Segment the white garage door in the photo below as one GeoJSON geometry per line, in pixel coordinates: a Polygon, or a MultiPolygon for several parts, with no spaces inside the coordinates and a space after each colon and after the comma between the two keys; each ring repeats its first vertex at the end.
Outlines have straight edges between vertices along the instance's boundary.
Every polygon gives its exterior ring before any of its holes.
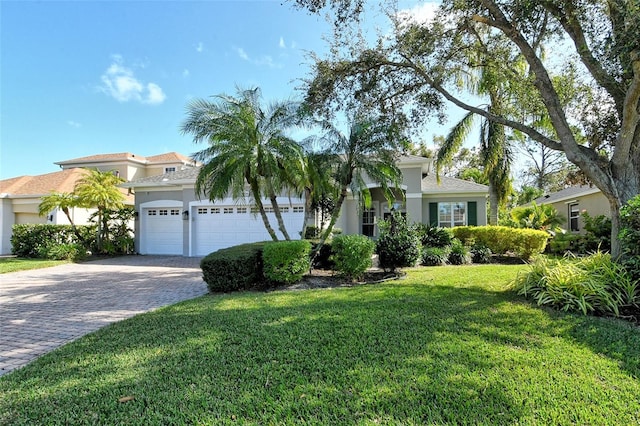
{"type": "MultiPolygon", "coordinates": [[[[245,206],[215,205],[213,206],[197,206],[192,208],[191,215],[193,219],[192,230],[194,256],[203,256],[220,249],[246,243],[271,240],[259,213],[255,213],[255,209],[245,206]]],[[[298,240],[304,217],[304,206],[282,206],[280,208],[286,228],[291,238],[298,240]]],[[[278,230],[277,222],[271,207],[265,207],[272,227],[278,234],[279,238],[283,238],[278,230]]]]}
{"type": "Polygon", "coordinates": [[[146,208],[142,210],[142,216],[141,225],[142,229],[141,248],[141,254],[183,255],[183,222],[180,208],[172,207],[153,208],[146,208]]]}

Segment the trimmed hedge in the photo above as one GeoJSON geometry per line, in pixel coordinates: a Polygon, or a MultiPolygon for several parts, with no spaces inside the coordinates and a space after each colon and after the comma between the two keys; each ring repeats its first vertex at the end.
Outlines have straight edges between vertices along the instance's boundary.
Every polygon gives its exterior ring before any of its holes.
{"type": "Polygon", "coordinates": [[[480,244],[490,249],[492,253],[501,255],[510,252],[514,253],[518,256],[527,259],[533,255],[538,254],[543,252],[550,236],[547,232],[538,230],[528,229],[513,228],[501,226],[482,226],[476,227],[468,226],[451,228],[454,236],[462,241],[466,244],[480,244]]]}
{"type": "Polygon", "coordinates": [[[219,250],[208,255],[201,260],[200,266],[203,272],[203,279],[207,284],[210,292],[226,292],[250,289],[264,282],[262,252],[266,242],[255,243],[245,244],[219,250]]]}
{"type": "Polygon", "coordinates": [[[264,245],[262,253],[263,265],[263,270],[265,278],[274,283],[285,284],[292,284],[301,280],[303,276],[310,268],[310,262],[311,242],[304,240],[298,240],[296,241],[286,241],[274,242],[264,245]]]}
{"type": "MultiPolygon", "coordinates": [[[[13,232],[11,237],[12,253],[18,257],[39,258],[52,247],[59,245],[71,245],[82,244],[74,233],[73,228],[69,225],[37,224],[19,224],[12,227],[13,232]]],[[[76,227],[88,246],[84,248],[90,249],[90,245],[95,238],[96,226],[83,226],[81,225],[76,227]]]]}
{"type": "Polygon", "coordinates": [[[335,269],[343,276],[353,279],[361,278],[366,270],[372,266],[372,257],[375,247],[375,243],[370,239],[363,235],[338,235],[333,238],[332,243],[332,250],[333,254],[332,258],[335,263],[335,269]]]}

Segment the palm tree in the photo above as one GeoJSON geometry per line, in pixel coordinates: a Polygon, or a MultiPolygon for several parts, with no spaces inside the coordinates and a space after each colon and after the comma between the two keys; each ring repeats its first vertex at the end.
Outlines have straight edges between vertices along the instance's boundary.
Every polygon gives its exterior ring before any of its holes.
{"type": "Polygon", "coordinates": [[[198,98],[187,105],[187,118],[181,128],[183,134],[192,134],[195,143],[208,142],[208,147],[194,154],[194,158],[204,163],[196,180],[196,193],[207,195],[212,202],[230,196],[235,200],[243,199],[247,185],[268,233],[275,242],[279,239],[270,224],[262,202],[263,193],[270,199],[281,232],[286,240],[290,240],[277,201],[277,194],[283,190],[294,186],[290,170],[304,168],[302,150],[294,140],[285,135],[285,131],[298,124],[297,104],[289,101],[277,102],[263,108],[260,103],[261,93],[258,88],[238,91],[237,97],[218,95],[215,102],[198,98]]]}
{"type": "Polygon", "coordinates": [[[76,195],[72,193],[60,192],[51,191],[51,193],[42,197],[39,206],[39,216],[46,216],[52,211],[59,209],[65,214],[72,228],[74,233],[81,242],[83,239],[76,227],[74,222],[70,214],[70,209],[78,206],[78,199],[76,195]]]}
{"type": "Polygon", "coordinates": [[[348,138],[333,126],[327,123],[324,127],[328,130],[320,139],[321,143],[329,145],[328,153],[332,155],[333,163],[331,171],[331,177],[335,183],[335,189],[337,193],[336,202],[328,226],[321,234],[317,252],[331,233],[338,217],[343,203],[347,196],[349,188],[353,194],[359,196],[364,206],[368,207],[371,203],[371,195],[366,185],[365,177],[378,184],[383,191],[385,198],[391,202],[396,199],[393,189],[398,187],[402,178],[402,174],[396,163],[394,142],[390,137],[390,129],[371,120],[357,120],[351,125],[348,138]]]}
{"type": "Polygon", "coordinates": [[[104,213],[108,210],[123,208],[125,197],[117,185],[125,181],[109,170],[104,172],[94,169],[77,182],[74,189],[74,193],[78,200],[78,206],[88,208],[96,208],[98,211],[98,234],[97,243],[99,252],[102,248],[103,241],[107,240],[109,231],[106,214],[104,213]]]}

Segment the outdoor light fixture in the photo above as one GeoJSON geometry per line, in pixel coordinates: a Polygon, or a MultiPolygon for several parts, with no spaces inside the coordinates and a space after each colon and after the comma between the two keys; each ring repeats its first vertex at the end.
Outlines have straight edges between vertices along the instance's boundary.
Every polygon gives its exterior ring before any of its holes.
{"type": "Polygon", "coordinates": [[[183,221],[184,220],[188,220],[189,216],[189,212],[188,210],[184,210],[182,214],[183,221]]]}

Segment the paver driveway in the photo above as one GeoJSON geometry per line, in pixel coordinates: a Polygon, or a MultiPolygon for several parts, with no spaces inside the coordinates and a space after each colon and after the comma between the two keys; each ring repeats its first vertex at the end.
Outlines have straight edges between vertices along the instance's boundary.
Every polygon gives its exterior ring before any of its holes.
{"type": "Polygon", "coordinates": [[[39,356],[103,326],[156,308],[199,296],[208,292],[199,265],[200,259],[169,256],[127,256],[78,264],[67,264],[51,268],[11,273],[0,275],[0,375],[22,366],[39,356]]]}

